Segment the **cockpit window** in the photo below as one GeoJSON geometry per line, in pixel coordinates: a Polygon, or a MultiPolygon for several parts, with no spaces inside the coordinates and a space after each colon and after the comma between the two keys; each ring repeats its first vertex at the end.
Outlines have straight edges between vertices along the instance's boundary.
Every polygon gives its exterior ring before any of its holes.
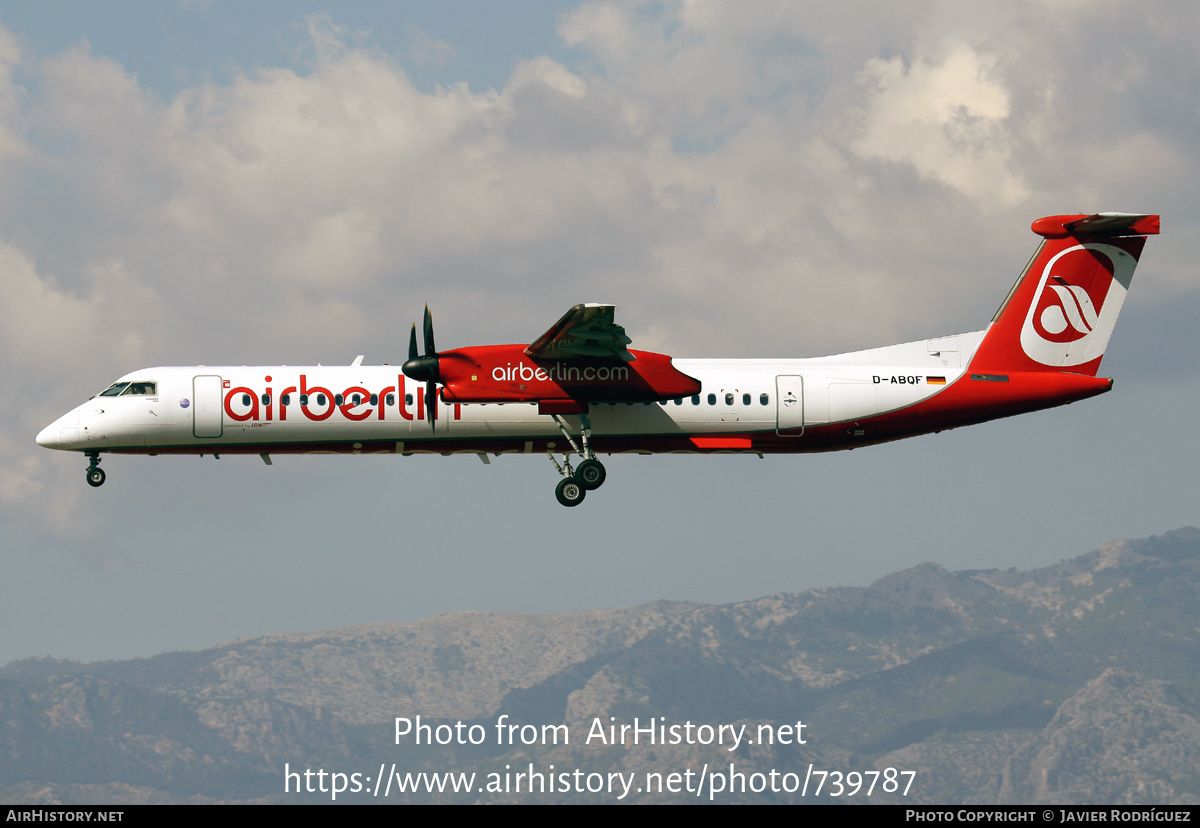
{"type": "Polygon", "coordinates": [[[128,396],[157,396],[156,382],[144,381],[137,381],[129,382],[116,382],[98,395],[105,397],[128,396]]]}

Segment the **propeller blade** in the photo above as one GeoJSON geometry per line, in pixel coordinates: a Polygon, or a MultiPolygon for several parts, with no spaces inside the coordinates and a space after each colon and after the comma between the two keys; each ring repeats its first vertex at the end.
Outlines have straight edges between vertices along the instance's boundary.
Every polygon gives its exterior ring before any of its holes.
{"type": "Polygon", "coordinates": [[[434,346],[432,320],[428,306],[426,306],[423,325],[426,350],[424,355],[418,354],[417,343],[416,324],[414,323],[410,331],[409,350],[408,360],[402,365],[402,371],[406,376],[419,382],[435,383],[440,381],[439,368],[439,358],[434,346]]]}
{"type": "Polygon", "coordinates": [[[435,418],[438,390],[437,385],[440,380],[439,357],[436,350],[431,313],[426,303],[423,321],[423,334],[425,350],[424,355],[418,354],[415,322],[410,332],[409,349],[409,357],[402,367],[404,375],[416,381],[425,383],[424,398],[427,419],[432,429],[436,429],[435,418]]]}
{"type": "Polygon", "coordinates": [[[423,328],[425,351],[425,356],[436,356],[436,348],[434,342],[434,336],[432,318],[428,304],[426,304],[424,313],[423,328]]]}

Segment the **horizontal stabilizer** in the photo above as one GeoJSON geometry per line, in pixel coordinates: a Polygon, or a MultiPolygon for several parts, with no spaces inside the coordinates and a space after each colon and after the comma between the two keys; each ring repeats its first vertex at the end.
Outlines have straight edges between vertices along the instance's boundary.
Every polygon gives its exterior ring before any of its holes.
{"type": "Polygon", "coordinates": [[[1033,231],[1046,238],[1085,235],[1096,237],[1105,237],[1158,234],[1160,230],[1160,219],[1159,215],[1107,212],[1091,215],[1063,215],[1046,217],[1036,220],[1032,225],[1033,231]]]}

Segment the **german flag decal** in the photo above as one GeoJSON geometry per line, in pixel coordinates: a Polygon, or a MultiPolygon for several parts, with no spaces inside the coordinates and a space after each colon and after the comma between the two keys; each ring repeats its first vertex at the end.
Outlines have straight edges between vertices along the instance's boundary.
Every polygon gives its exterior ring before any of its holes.
{"type": "Polygon", "coordinates": [[[943,376],[926,376],[926,383],[930,385],[946,385],[946,378],[943,376]]]}

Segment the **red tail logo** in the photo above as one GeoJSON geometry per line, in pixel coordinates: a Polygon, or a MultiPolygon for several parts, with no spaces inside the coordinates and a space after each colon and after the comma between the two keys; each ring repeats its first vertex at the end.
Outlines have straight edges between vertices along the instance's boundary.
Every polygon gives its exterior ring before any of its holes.
{"type": "Polygon", "coordinates": [[[1067,251],[1051,263],[1050,277],[1043,283],[1032,317],[1035,330],[1042,339],[1052,342],[1073,342],[1093,332],[1099,322],[1098,308],[1102,308],[1112,282],[1112,270],[1110,261],[1080,247],[1067,251]]]}
{"type": "Polygon", "coordinates": [[[1045,266],[1021,330],[1020,341],[1025,354],[1040,364],[1058,367],[1078,366],[1099,358],[1104,352],[1136,267],[1136,259],[1127,251],[1111,244],[1090,243],[1073,246],[1054,255],[1045,266]]]}

